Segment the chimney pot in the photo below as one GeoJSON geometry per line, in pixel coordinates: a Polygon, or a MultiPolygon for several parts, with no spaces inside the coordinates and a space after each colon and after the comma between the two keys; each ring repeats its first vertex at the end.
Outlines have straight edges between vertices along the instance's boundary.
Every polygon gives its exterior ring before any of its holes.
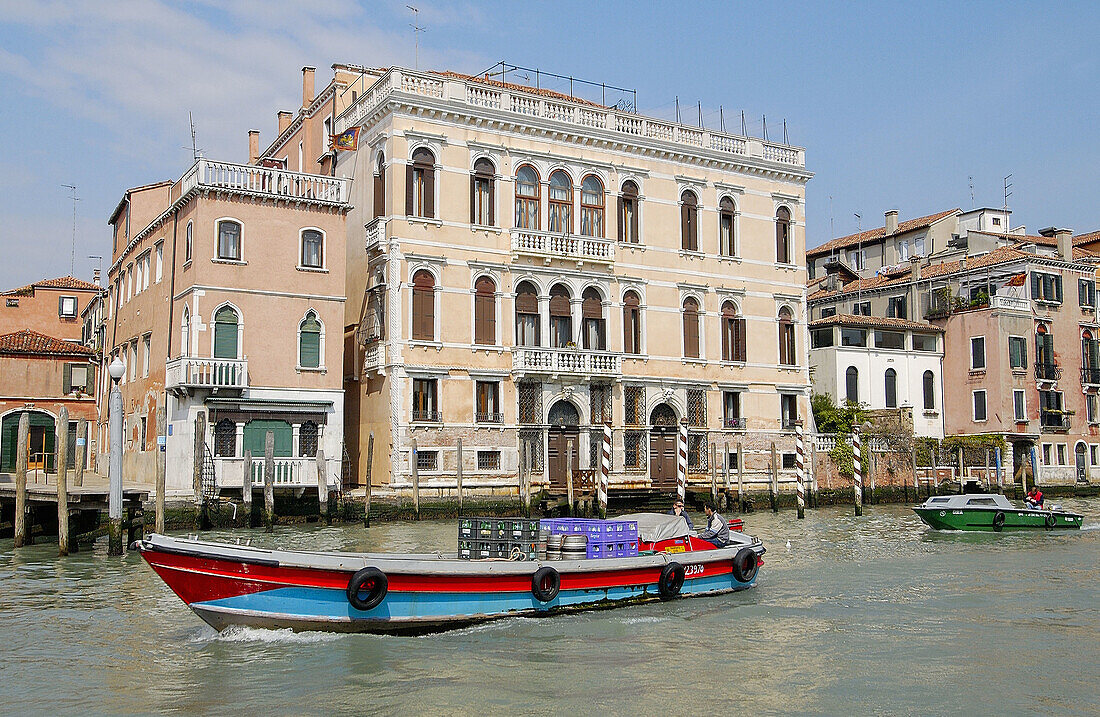
{"type": "Polygon", "coordinates": [[[249,164],[255,164],[259,156],[259,130],[252,129],[248,131],[249,145],[249,164]]]}
{"type": "Polygon", "coordinates": [[[302,68],[303,76],[303,94],[302,105],[303,109],[307,107],[313,102],[315,95],[315,67],[307,66],[302,68]]]}
{"type": "Polygon", "coordinates": [[[292,119],[292,113],[288,111],[280,111],[277,113],[278,121],[278,130],[280,135],[290,126],[292,119]]]}
{"type": "Polygon", "coordinates": [[[885,212],[885,229],[887,236],[896,233],[898,226],[898,216],[899,214],[898,210],[890,210],[885,212]]]}

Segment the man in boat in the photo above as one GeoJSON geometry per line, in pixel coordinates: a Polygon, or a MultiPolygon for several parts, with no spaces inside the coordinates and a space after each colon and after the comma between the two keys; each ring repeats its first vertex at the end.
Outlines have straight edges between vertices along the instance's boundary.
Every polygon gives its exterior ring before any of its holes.
{"type": "Polygon", "coordinates": [[[684,502],[678,498],[674,503],[674,505],[668,514],[680,516],[685,519],[690,530],[695,530],[691,519],[685,508],[684,502]]]}
{"type": "Polygon", "coordinates": [[[727,521],[718,513],[715,506],[707,503],[704,508],[707,518],[707,524],[706,529],[699,534],[699,538],[711,543],[717,548],[722,548],[729,544],[730,533],[727,521]]]}
{"type": "Polygon", "coordinates": [[[1033,485],[1025,498],[1025,503],[1029,509],[1038,510],[1043,509],[1043,495],[1037,486],[1033,485]]]}

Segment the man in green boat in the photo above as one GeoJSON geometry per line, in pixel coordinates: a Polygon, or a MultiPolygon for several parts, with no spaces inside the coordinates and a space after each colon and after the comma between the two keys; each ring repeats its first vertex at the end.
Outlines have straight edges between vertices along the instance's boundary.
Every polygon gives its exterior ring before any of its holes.
{"type": "Polygon", "coordinates": [[[1037,486],[1033,485],[1025,498],[1024,502],[1029,509],[1040,510],[1043,508],[1043,495],[1037,486]]]}

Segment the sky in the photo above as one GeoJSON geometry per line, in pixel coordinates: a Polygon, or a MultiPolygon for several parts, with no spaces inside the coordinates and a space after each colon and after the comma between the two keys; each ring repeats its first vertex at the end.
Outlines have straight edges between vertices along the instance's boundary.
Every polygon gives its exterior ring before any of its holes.
{"type": "Polygon", "coordinates": [[[636,90],[641,113],[674,119],[678,97],[682,121],[703,124],[739,132],[743,110],[749,135],[762,136],[764,116],[771,140],[782,140],[785,120],[789,142],[807,149],[807,242],[810,247],[855,231],[858,212],[864,229],[882,225],[885,210],[898,209],[901,221],[947,209],[1004,205],[1004,177],[1010,173],[1013,225],[1068,227],[1079,233],[1100,229],[1100,202],[1096,202],[1100,67],[1100,5],[1093,3],[959,2],[887,3],[765,2],[441,2],[414,0],[421,28],[418,58],[407,0],[297,2],[265,0],[171,2],[150,0],[36,2],[0,0],[0,127],[6,158],[0,165],[0,289],[71,273],[90,280],[94,265],[110,266],[108,216],[128,187],[181,176],[192,160],[189,112],[194,119],[198,146],[208,158],[247,162],[247,130],[257,128],[264,148],[275,136],[277,109],[299,109],[302,65],[316,66],[318,91],[331,79],[331,64],[394,65],[480,73],[499,61],[636,90]],[[77,186],[75,251],[72,191],[63,185],[77,186]]]}

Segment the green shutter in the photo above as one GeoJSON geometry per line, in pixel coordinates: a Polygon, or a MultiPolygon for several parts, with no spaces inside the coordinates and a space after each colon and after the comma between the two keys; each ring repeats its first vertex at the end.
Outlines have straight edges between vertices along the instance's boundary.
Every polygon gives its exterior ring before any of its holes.
{"type": "Polygon", "coordinates": [[[71,377],[72,369],[72,364],[65,362],[63,370],[63,395],[67,395],[71,393],[72,389],[71,377]]]}
{"type": "Polygon", "coordinates": [[[251,451],[253,459],[263,459],[265,455],[266,432],[271,430],[274,434],[274,457],[292,457],[292,428],[286,421],[266,419],[255,419],[245,424],[243,432],[243,451],[251,451]]]}
{"type": "Polygon", "coordinates": [[[234,359],[238,358],[238,318],[236,312],[227,307],[218,311],[215,317],[214,342],[214,358],[234,359]]]}
{"type": "Polygon", "coordinates": [[[299,365],[305,368],[316,368],[320,366],[320,333],[321,327],[314,314],[310,312],[302,322],[300,330],[299,365]]]}

